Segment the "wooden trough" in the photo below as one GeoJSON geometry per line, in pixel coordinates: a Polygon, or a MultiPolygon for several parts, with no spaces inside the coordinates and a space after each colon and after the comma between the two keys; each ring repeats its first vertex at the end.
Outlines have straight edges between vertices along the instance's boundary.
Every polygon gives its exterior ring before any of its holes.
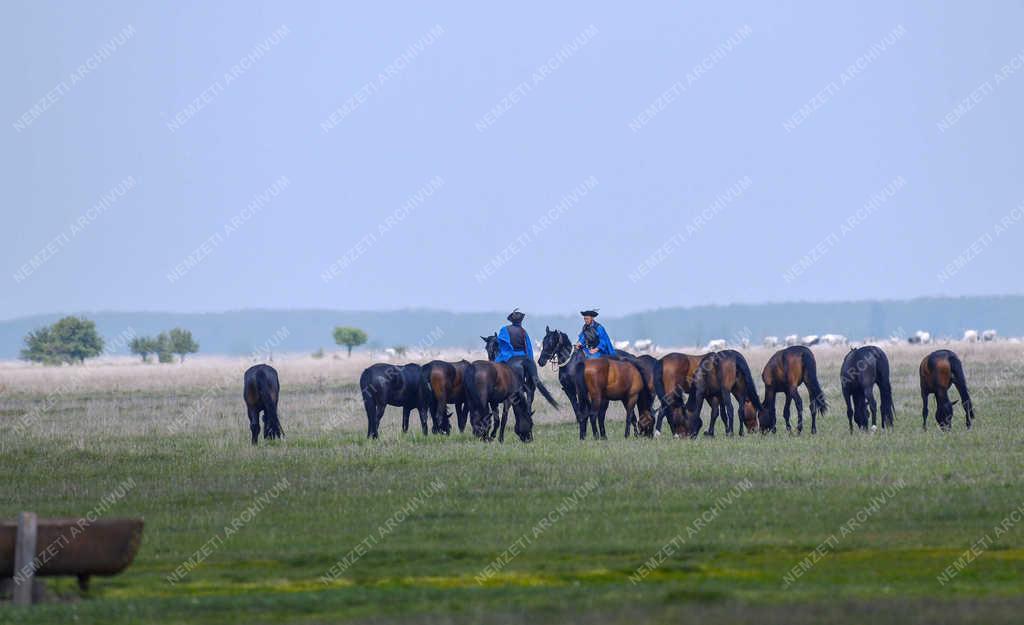
{"type": "Polygon", "coordinates": [[[13,578],[15,604],[27,604],[32,602],[33,576],[76,576],[82,590],[87,589],[90,576],[108,576],[120,573],[132,562],[140,546],[143,527],[143,519],[37,519],[34,513],[21,513],[17,522],[0,522],[0,578],[13,578]],[[33,561],[39,565],[33,571],[33,561]]]}

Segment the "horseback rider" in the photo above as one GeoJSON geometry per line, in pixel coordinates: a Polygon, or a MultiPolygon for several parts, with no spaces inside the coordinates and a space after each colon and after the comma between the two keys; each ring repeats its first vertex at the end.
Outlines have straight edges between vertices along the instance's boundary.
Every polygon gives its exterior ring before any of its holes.
{"type": "Polygon", "coordinates": [[[522,325],[525,315],[516,308],[506,317],[510,324],[501,328],[497,335],[499,350],[494,362],[507,362],[513,358],[520,357],[524,358],[523,362],[526,375],[526,381],[529,392],[528,403],[532,406],[534,390],[539,382],[539,378],[534,359],[533,344],[528,334],[522,325]]]}
{"type": "Polygon", "coordinates": [[[584,320],[584,325],[579,336],[577,345],[582,348],[586,358],[611,357],[616,357],[616,351],[604,327],[594,319],[598,316],[597,310],[585,310],[580,312],[584,320]]]}

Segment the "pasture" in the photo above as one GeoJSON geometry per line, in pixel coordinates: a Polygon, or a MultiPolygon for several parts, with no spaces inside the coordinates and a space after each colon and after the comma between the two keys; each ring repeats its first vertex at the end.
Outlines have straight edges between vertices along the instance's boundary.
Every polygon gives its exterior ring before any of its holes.
{"type": "MultiPolygon", "coordinates": [[[[756,436],[689,440],[624,438],[621,406],[608,409],[609,441],[578,441],[575,422],[550,368],[540,373],[563,407],[557,412],[537,400],[535,442],[478,443],[470,433],[423,437],[414,411],[409,434],[400,433],[400,409],[388,408],[378,441],[367,441],[357,379],[367,359],[276,358],[281,384],[280,417],[286,439],[251,447],[242,396],[242,372],[252,363],[242,359],[195,358],[182,365],[142,365],[122,359],[72,368],[48,368],[12,363],[0,364],[0,517],[28,509],[46,516],[82,516],[128,479],[131,487],[103,515],[141,515],[147,524],[136,562],[119,577],[95,579],[87,597],[79,598],[73,580],[48,581],[54,601],[24,610],[0,605],[0,623],[122,623],[531,622],[535,623],[732,622],[793,623],[1018,622],[1024,606],[1024,418],[1024,345],[953,344],[965,365],[977,413],[975,428],[966,432],[959,404],[951,433],[942,434],[932,419],[923,433],[917,369],[921,357],[937,346],[884,346],[890,357],[896,409],[895,432],[849,433],[837,377],[845,348],[815,347],[819,375],[831,405],[816,434],[756,436]]],[[[744,350],[756,379],[773,349],[744,350]]]]}

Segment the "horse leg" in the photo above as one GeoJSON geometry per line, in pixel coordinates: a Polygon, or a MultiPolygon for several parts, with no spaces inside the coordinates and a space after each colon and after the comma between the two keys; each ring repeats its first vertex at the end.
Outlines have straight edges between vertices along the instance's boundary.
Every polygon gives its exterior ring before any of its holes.
{"type": "Polygon", "coordinates": [[[953,412],[952,405],[948,396],[948,390],[940,389],[936,392],[937,404],[937,414],[940,418],[940,428],[944,431],[949,431],[951,427],[953,412]]]}
{"type": "MultiPolygon", "coordinates": [[[[421,424],[421,429],[424,436],[427,436],[429,432],[428,429],[428,412],[423,404],[416,407],[418,413],[421,424]]],[[[434,421],[435,431],[437,428],[436,417],[434,421]]]]}
{"type": "MultiPolygon", "coordinates": [[[[734,432],[735,418],[732,401],[728,392],[723,391],[721,395],[721,406],[720,411],[722,415],[722,420],[725,426],[727,436],[732,436],[734,432]]],[[[739,405],[742,411],[742,401],[739,405]]]]}
{"type": "Polygon", "coordinates": [[[633,434],[638,437],[639,433],[639,429],[637,425],[637,418],[635,412],[637,398],[634,396],[622,402],[626,412],[626,421],[625,438],[629,439],[631,427],[632,424],[633,434]]]}
{"type": "Polygon", "coordinates": [[[797,433],[801,435],[803,428],[803,423],[802,408],[803,410],[802,400],[798,392],[798,388],[794,386],[790,391],[797,410],[797,433]]]}
{"type": "MultiPolygon", "coordinates": [[[[877,417],[877,404],[873,393],[873,389],[869,388],[865,390],[865,399],[869,408],[871,417],[871,424],[873,428],[877,426],[876,415],[877,417]]],[[[883,428],[885,427],[885,423],[883,419],[883,428]]]]}
{"type": "Polygon", "coordinates": [[[927,422],[929,409],[928,408],[928,392],[922,388],[921,394],[922,402],[922,427],[923,431],[927,431],[927,422]]]}
{"type": "Polygon", "coordinates": [[[403,406],[402,427],[403,434],[408,432],[410,413],[411,415],[411,408],[403,406]]]}
{"type": "Polygon", "coordinates": [[[854,411],[852,402],[851,394],[845,386],[842,389],[843,398],[846,405],[849,424],[849,429],[851,434],[853,433],[854,423],[854,411]]]}
{"type": "Polygon", "coordinates": [[[490,417],[493,423],[490,433],[490,439],[494,439],[497,435],[500,424],[500,420],[498,410],[499,404],[496,402],[491,405],[490,413],[490,417]]]}
{"type": "Polygon", "coordinates": [[[786,424],[786,429],[788,433],[791,433],[790,412],[790,408],[792,401],[792,395],[787,392],[785,396],[785,400],[783,416],[786,424]]]}
{"type": "Polygon", "coordinates": [[[255,446],[258,444],[258,439],[260,431],[259,414],[259,410],[251,407],[247,406],[248,420],[249,418],[251,437],[251,444],[255,446]]]}
{"type": "Polygon", "coordinates": [[[498,436],[499,443],[503,443],[504,439],[504,435],[506,427],[510,404],[506,401],[503,406],[503,410],[501,418],[499,437],[498,436]]]}
{"type": "Polygon", "coordinates": [[[465,402],[456,402],[455,407],[458,426],[460,433],[464,431],[466,425],[468,410],[465,402]]]}
{"type": "Polygon", "coordinates": [[[601,440],[607,440],[605,424],[605,418],[609,403],[608,399],[604,399],[601,404],[598,413],[598,423],[600,427],[600,436],[601,440]]]}
{"type": "Polygon", "coordinates": [[[772,387],[767,387],[765,394],[765,401],[770,422],[769,428],[763,428],[764,434],[768,431],[775,432],[776,420],[776,404],[775,399],[776,391],[772,387]]]}

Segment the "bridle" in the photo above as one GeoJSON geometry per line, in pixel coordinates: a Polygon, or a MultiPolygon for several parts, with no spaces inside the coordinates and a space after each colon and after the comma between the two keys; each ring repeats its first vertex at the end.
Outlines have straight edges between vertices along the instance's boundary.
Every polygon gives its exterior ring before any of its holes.
{"type": "Polygon", "coordinates": [[[568,356],[562,361],[560,355],[560,351],[553,354],[550,360],[552,371],[556,373],[567,365],[571,360],[576,351],[575,347],[572,347],[568,356]]]}

